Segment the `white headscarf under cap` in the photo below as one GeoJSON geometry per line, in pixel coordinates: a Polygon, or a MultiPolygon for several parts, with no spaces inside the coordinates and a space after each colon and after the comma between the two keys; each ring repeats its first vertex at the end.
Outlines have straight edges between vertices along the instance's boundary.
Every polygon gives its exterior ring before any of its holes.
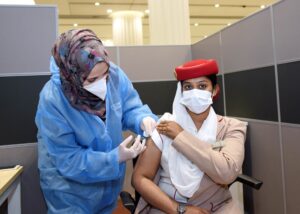
{"type": "MultiPolygon", "coordinates": [[[[170,144],[168,153],[169,153],[168,163],[169,169],[170,178],[172,183],[179,192],[181,194],[186,197],[190,198],[195,192],[199,187],[202,178],[204,173],[181,153],[176,150],[172,145],[172,140],[169,138],[164,138],[164,140],[168,140],[170,144]]],[[[215,143],[216,139],[217,127],[217,116],[212,107],[210,109],[209,115],[203,123],[199,131],[197,129],[186,109],[185,106],[180,103],[180,100],[182,96],[181,85],[178,81],[177,89],[175,97],[173,104],[173,116],[168,113],[161,118],[161,120],[174,120],[186,131],[192,134],[197,137],[201,140],[205,142],[210,144],[215,143]]],[[[168,142],[163,142],[163,144],[168,144],[168,142]]]]}

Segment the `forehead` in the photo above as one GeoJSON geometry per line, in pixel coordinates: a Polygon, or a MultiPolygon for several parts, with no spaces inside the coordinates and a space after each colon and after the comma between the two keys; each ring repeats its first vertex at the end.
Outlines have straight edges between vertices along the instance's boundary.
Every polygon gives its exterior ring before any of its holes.
{"type": "Polygon", "coordinates": [[[210,82],[210,79],[205,76],[201,76],[203,77],[199,77],[191,79],[184,80],[183,83],[191,83],[206,82],[210,82]]]}
{"type": "Polygon", "coordinates": [[[89,75],[89,77],[91,77],[98,76],[103,74],[107,71],[108,67],[107,63],[102,61],[102,62],[97,63],[91,71],[89,75]]]}

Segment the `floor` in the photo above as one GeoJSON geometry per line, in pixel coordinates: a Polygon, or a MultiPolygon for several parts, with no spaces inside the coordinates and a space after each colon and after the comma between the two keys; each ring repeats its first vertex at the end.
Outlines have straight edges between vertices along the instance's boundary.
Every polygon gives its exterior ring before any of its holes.
{"type": "Polygon", "coordinates": [[[118,205],[116,209],[113,213],[114,214],[130,214],[130,213],[127,209],[123,207],[121,200],[119,200],[118,203],[118,205]]]}

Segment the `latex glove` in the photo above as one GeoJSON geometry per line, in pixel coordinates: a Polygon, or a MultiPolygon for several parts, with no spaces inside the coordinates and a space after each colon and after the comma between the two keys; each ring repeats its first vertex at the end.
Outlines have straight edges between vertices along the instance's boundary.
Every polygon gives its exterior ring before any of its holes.
{"type": "Polygon", "coordinates": [[[146,149],[145,142],[146,142],[145,138],[141,144],[141,137],[139,134],[135,140],[135,142],[128,148],[127,146],[131,143],[133,136],[131,135],[125,139],[119,146],[119,163],[132,159],[136,157],[146,149]]]}
{"type": "Polygon", "coordinates": [[[143,118],[141,125],[141,129],[145,132],[143,133],[144,137],[148,137],[152,135],[152,131],[153,132],[155,128],[157,123],[156,122],[152,117],[146,116],[148,117],[143,118]]]}

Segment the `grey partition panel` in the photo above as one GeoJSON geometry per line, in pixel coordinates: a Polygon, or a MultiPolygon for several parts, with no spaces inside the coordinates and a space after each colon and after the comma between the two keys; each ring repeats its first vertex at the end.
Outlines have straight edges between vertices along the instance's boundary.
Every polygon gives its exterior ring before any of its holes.
{"type": "Polygon", "coordinates": [[[221,31],[221,35],[223,67],[225,73],[228,72],[237,71],[267,66],[274,64],[273,51],[271,20],[270,9],[266,9],[235,24],[221,31]]]}
{"type": "Polygon", "coordinates": [[[3,167],[15,165],[21,165],[25,168],[21,176],[21,198],[22,214],[42,214],[46,213],[46,205],[40,188],[39,181],[39,177],[37,165],[37,143],[32,143],[30,144],[22,145],[11,147],[13,146],[0,146],[0,167],[3,167]]]}
{"type": "Polygon", "coordinates": [[[124,70],[128,76],[132,81],[154,81],[173,80],[175,79],[173,71],[175,67],[182,64],[187,61],[191,60],[191,46],[180,45],[178,46],[148,46],[126,47],[120,47],[120,65],[124,70]]]}
{"type": "Polygon", "coordinates": [[[37,130],[34,121],[39,95],[39,93],[45,83],[49,78],[49,76],[20,76],[16,77],[0,77],[0,98],[1,102],[0,109],[0,138],[1,140],[0,145],[27,143],[36,142],[36,136],[37,130]]]}
{"type": "Polygon", "coordinates": [[[52,46],[53,46],[56,36],[56,9],[55,7],[15,6],[0,6],[0,29],[1,27],[0,36],[1,43],[0,54],[0,75],[4,74],[25,73],[34,73],[49,72],[49,60],[52,46]]]}
{"type": "Polygon", "coordinates": [[[172,112],[172,106],[175,95],[175,94],[177,87],[177,81],[159,81],[157,82],[141,82],[133,83],[140,96],[143,103],[148,105],[153,112],[154,113],[158,115],[161,115],[166,112],[172,112]]]}
{"type": "Polygon", "coordinates": [[[118,65],[119,61],[118,56],[118,47],[106,47],[106,49],[108,52],[109,60],[118,65]]]}
{"type": "Polygon", "coordinates": [[[259,191],[249,188],[244,188],[244,205],[247,213],[264,214],[284,214],[283,195],[281,158],[280,152],[278,124],[270,124],[258,122],[249,122],[247,133],[247,140],[245,146],[245,158],[243,172],[248,175],[252,176],[263,181],[264,183],[262,187],[259,191]]]}
{"type": "Polygon", "coordinates": [[[230,73],[224,75],[225,81],[226,105],[226,109],[227,115],[232,116],[265,120],[274,121],[278,121],[277,106],[274,67],[266,67],[262,68],[238,72],[230,73]]]}
{"type": "Polygon", "coordinates": [[[286,125],[282,125],[282,136],[284,156],[285,178],[286,183],[287,213],[290,214],[298,214],[300,210],[300,196],[299,198],[300,187],[299,183],[300,179],[300,166],[299,168],[300,158],[299,153],[300,149],[300,145],[299,141],[300,137],[300,126],[296,126],[294,127],[286,125]]]}
{"type": "Polygon", "coordinates": [[[215,59],[217,60],[220,71],[221,73],[221,52],[220,37],[220,33],[217,33],[205,39],[200,41],[201,42],[196,43],[191,46],[192,56],[193,59],[197,59],[201,58],[210,59],[210,58],[215,59]]]}
{"type": "Polygon", "coordinates": [[[299,109],[300,105],[300,95],[299,97],[300,86],[299,81],[300,83],[300,61],[296,62],[278,65],[279,92],[280,98],[280,102],[281,118],[282,122],[291,123],[295,123],[300,124],[300,113],[299,109]]]}
{"type": "Polygon", "coordinates": [[[277,62],[280,63],[288,61],[292,61],[296,59],[300,59],[300,44],[299,40],[300,36],[300,29],[299,25],[300,15],[299,11],[300,5],[300,0],[285,0],[273,6],[274,28],[275,34],[275,38],[276,44],[275,42],[276,50],[277,62]]]}

